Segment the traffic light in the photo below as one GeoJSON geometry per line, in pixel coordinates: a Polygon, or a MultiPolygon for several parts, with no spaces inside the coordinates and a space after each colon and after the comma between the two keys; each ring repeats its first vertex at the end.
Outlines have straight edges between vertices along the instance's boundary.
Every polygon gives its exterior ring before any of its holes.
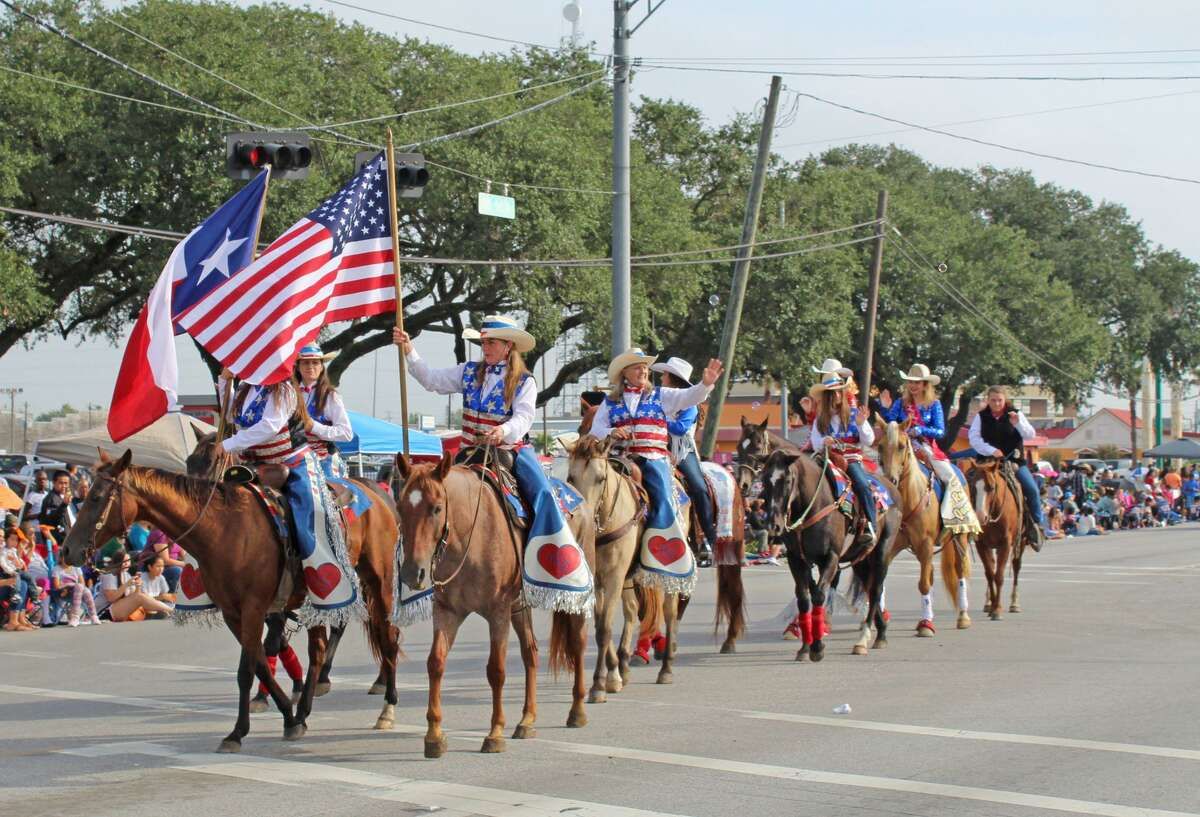
{"type": "MultiPolygon", "coordinates": [[[[401,198],[420,198],[430,177],[426,165],[424,155],[417,153],[395,153],[397,196],[401,198]]],[[[361,151],[356,154],[355,161],[355,168],[356,172],[373,160],[379,155],[379,151],[361,151]]]]}
{"type": "Polygon", "coordinates": [[[307,178],[312,158],[310,135],[304,132],[246,132],[226,135],[227,174],[232,179],[249,179],[255,177],[268,163],[272,168],[272,181],[307,178]]]}

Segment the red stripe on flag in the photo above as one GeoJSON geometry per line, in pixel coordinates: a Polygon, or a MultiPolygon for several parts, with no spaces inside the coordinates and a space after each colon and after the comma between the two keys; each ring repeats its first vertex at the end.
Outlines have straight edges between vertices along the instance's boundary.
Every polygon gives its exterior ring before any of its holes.
{"type": "Polygon", "coordinates": [[[114,390],[107,426],[109,433],[113,440],[118,442],[144,429],[164,415],[168,407],[167,394],[156,385],[148,357],[150,334],[147,322],[147,307],[143,306],[125,349],[114,390]]]}

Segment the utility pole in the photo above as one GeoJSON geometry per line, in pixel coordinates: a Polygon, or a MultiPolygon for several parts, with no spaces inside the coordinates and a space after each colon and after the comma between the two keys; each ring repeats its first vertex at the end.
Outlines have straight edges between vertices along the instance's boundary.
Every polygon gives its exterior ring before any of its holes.
{"type": "Polygon", "coordinates": [[[15,453],[15,441],[16,437],[15,432],[15,398],[17,394],[23,393],[23,389],[15,387],[0,388],[0,394],[7,394],[10,398],[10,442],[9,451],[15,453]]]}
{"type": "Polygon", "coordinates": [[[862,400],[864,407],[869,405],[873,365],[874,344],[885,231],[884,221],[886,217],[888,194],[886,190],[880,190],[878,195],[876,217],[876,237],[870,273],[864,343],[865,351],[859,383],[862,393],[862,400]]]}
{"type": "MultiPolygon", "coordinates": [[[[545,447],[543,454],[550,455],[547,414],[548,404],[549,400],[546,400],[542,406],[542,440],[545,447]]],[[[541,381],[543,385],[547,385],[546,374],[546,353],[541,356],[541,381]]]]}
{"type": "Polygon", "coordinates": [[[789,430],[789,399],[788,388],[786,380],[781,379],[780,384],[780,433],[786,440],[789,430]]]}
{"type": "Polygon", "coordinates": [[[755,164],[745,212],[741,239],[733,271],[733,277],[719,354],[726,368],[715,385],[705,423],[701,452],[703,458],[711,458],[714,451],[724,403],[728,391],[753,247],[755,239],[767,166],[770,159],[770,148],[775,123],[782,78],[777,75],[772,77],[768,99],[760,132],[755,164]]]}
{"type": "Polygon", "coordinates": [[[28,440],[29,432],[29,405],[27,401],[24,402],[23,431],[23,442],[22,451],[29,451],[29,444],[28,440]]]}
{"type": "Polygon", "coordinates": [[[646,14],[635,26],[629,27],[629,13],[641,0],[613,0],[614,18],[613,41],[613,133],[612,156],[613,171],[612,238],[612,352],[615,356],[631,346],[631,265],[630,146],[630,89],[632,61],[629,56],[629,39],[667,0],[646,0],[646,14]]]}

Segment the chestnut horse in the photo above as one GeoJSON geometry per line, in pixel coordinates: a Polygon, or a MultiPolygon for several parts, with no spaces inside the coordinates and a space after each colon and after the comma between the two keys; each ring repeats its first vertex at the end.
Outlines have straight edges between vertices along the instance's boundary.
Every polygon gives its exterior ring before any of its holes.
{"type": "MultiPolygon", "coordinates": [[[[401,633],[391,622],[395,561],[394,557],[398,528],[398,514],[392,498],[374,483],[366,480],[351,479],[371,496],[372,505],[349,525],[346,531],[347,555],[359,578],[369,618],[364,622],[368,643],[380,670],[368,694],[384,693],[385,703],[374,727],[383,731],[394,726],[394,711],[398,701],[396,682],[397,663],[402,654],[400,650],[401,633]]],[[[336,651],[346,627],[337,625],[328,636],[323,660],[320,664],[313,694],[316,698],[327,694],[331,686],[329,677],[336,651]]],[[[188,473],[194,476],[212,473],[216,433],[202,436],[187,461],[188,473]]],[[[272,614],[268,616],[268,643],[283,644],[283,614],[272,614]]],[[[251,712],[257,711],[252,700],[251,712]]]]}
{"type": "MultiPolygon", "coordinates": [[[[965,629],[971,626],[966,599],[966,581],[970,576],[969,541],[966,533],[954,534],[942,532],[940,507],[930,479],[922,474],[908,434],[909,421],[881,424],[876,419],[876,430],[883,473],[899,490],[903,512],[899,533],[887,557],[889,563],[902,550],[909,549],[920,562],[919,592],[924,596],[932,591],[935,548],[941,543],[941,572],[948,595],[957,607],[957,629],[965,629]]],[[[917,636],[933,636],[932,623],[923,620],[917,624],[917,636]]]]}
{"type": "MultiPolygon", "coordinates": [[[[442,728],[441,689],[448,654],[464,618],[475,612],[489,621],[491,647],[486,674],[492,691],[491,727],[482,744],[482,752],[502,752],[505,748],[502,698],[509,625],[517,634],[525,670],[525,695],[522,717],[513,734],[514,740],[535,737],[537,649],[530,610],[523,600],[522,553],[525,538],[512,526],[496,492],[470,467],[454,466],[448,454],[437,465],[411,465],[403,454],[396,456],[396,466],[404,482],[397,495],[397,504],[405,508],[401,523],[402,560],[399,577],[411,590],[420,591],[433,585],[433,641],[428,659],[429,693],[424,753],[429,759],[443,756],[448,744],[442,728]]],[[[585,614],[553,613],[548,662],[552,672],[569,665],[574,673],[573,701],[566,726],[581,727],[588,723],[584,708],[585,614]]],[[[595,549],[591,510],[585,501],[568,521],[594,573],[595,549]]]]}
{"type": "Polygon", "coordinates": [[[132,452],[128,450],[115,462],[102,452],[95,479],[61,550],[66,564],[84,565],[103,541],[122,535],[133,520],[146,520],[177,542],[200,564],[208,595],[220,609],[227,626],[242,646],[238,668],[239,704],[236,725],[217,750],[236,753],[249,729],[249,699],[254,675],[264,683],[284,718],[284,740],[298,740],[305,734],[312,690],[324,651],[323,627],[310,630],[310,665],[305,694],[296,711],[268,669],[262,642],[265,617],[269,610],[297,606],[303,601],[304,584],[299,561],[284,553],[271,520],[248,490],[150,468],[131,466],[132,452]]]}
{"type": "Polygon", "coordinates": [[[1024,499],[1019,490],[1014,494],[1000,469],[1009,466],[991,458],[978,460],[968,473],[968,483],[982,530],[976,542],[976,548],[983,563],[988,583],[988,598],[984,610],[992,620],[1002,620],[1002,591],[1007,564],[1011,556],[1013,568],[1013,585],[1009,612],[1020,613],[1018,582],[1022,556],[1027,539],[1024,529],[1024,499]]]}
{"type": "Polygon", "coordinates": [[[886,622],[882,613],[881,596],[887,569],[886,555],[893,547],[901,524],[900,499],[893,485],[886,486],[893,500],[892,506],[879,516],[879,540],[868,553],[855,552],[854,536],[845,517],[836,507],[836,499],[824,466],[810,456],[780,449],[770,454],[764,464],[762,497],[765,501],[772,535],[782,539],[787,549],[788,565],[793,577],[804,644],[795,656],[798,662],[807,656],[816,663],[824,657],[824,623],[827,618],[826,601],[834,577],[843,561],[851,561],[856,579],[869,599],[868,612],[851,653],[865,656],[871,633],[870,624],[874,622],[877,635],[873,647],[877,649],[886,646],[886,622]]]}

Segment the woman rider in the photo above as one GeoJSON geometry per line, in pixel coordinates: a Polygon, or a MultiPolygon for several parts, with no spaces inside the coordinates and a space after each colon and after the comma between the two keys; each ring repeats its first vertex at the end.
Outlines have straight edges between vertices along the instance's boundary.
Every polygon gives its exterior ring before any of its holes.
{"type": "Polygon", "coordinates": [[[810,388],[810,395],[817,404],[816,415],[812,425],[809,438],[814,451],[839,452],[846,462],[846,472],[851,482],[861,509],[867,520],[867,533],[873,543],[877,537],[877,524],[876,507],[870,480],[863,464],[862,447],[873,445],[874,433],[866,419],[866,412],[853,401],[852,393],[854,381],[836,370],[823,375],[822,380],[810,388]]]}
{"type": "Polygon", "coordinates": [[[466,329],[462,338],[480,343],[483,360],[437,369],[429,367],[414,350],[409,334],[398,328],[393,330],[393,342],[402,349],[414,378],[426,389],[441,394],[463,394],[463,439],[466,445],[494,446],[514,452],[513,471],[521,494],[534,516],[528,531],[523,563],[526,597],[536,607],[577,613],[591,608],[593,580],[583,554],[570,529],[539,461],[525,439],[535,416],[537,385],[521,357],[535,346],[534,338],[506,316],[486,315],[480,330],[466,329]]]}
{"type": "Polygon", "coordinates": [[[932,469],[945,488],[941,509],[944,528],[953,533],[979,534],[981,528],[958,475],[937,442],[945,433],[944,413],[940,402],[934,394],[933,387],[940,383],[940,377],[931,373],[924,364],[913,364],[908,373],[899,375],[907,384],[903,397],[896,401],[886,394],[879,395],[883,410],[884,421],[903,423],[906,419],[910,423],[908,432],[919,460],[932,469]]]}
{"type": "MultiPolygon", "coordinates": [[[[305,627],[324,625],[335,626],[348,623],[352,613],[358,613],[359,599],[357,579],[348,562],[344,537],[329,493],[324,487],[324,474],[305,437],[307,414],[293,381],[289,379],[265,386],[242,383],[226,411],[237,432],[220,444],[225,452],[239,454],[248,465],[274,464],[286,466],[288,473],[283,492],[287,498],[294,517],[297,550],[302,559],[309,599],[299,613],[305,627]]],[[[218,394],[224,394],[226,382],[233,376],[226,368],[218,381],[218,394]]]]}
{"type": "MultiPolygon", "coordinates": [[[[717,536],[712,504],[706,480],[702,472],[695,442],[695,432],[699,421],[700,407],[692,406],[678,412],[667,422],[671,460],[683,476],[688,495],[694,504],[703,532],[703,537],[698,537],[697,555],[702,567],[711,563],[713,553],[712,549],[717,540],[717,536]]],[[[671,357],[666,362],[653,364],[650,370],[662,373],[662,384],[668,388],[684,389],[691,388],[692,365],[681,358],[671,357]]]]}
{"type": "Polygon", "coordinates": [[[614,449],[630,455],[640,466],[651,506],[645,526],[640,557],[641,567],[638,578],[643,583],[659,585],[666,592],[690,593],[696,584],[695,565],[674,509],[667,418],[706,400],[723,368],[719,360],[711,359],[702,375],[702,382],[685,389],[652,386],[649,371],[656,358],[635,347],[620,354],[609,364],[608,375],[612,388],[594,415],[590,433],[598,439],[612,438],[614,449]]]}
{"type": "Polygon", "coordinates": [[[325,362],[334,357],[335,353],[323,354],[319,345],[309,344],[301,348],[297,360],[295,372],[305,404],[308,421],[305,425],[306,436],[310,447],[318,457],[322,470],[328,479],[346,480],[348,474],[345,464],[334,443],[350,441],[354,436],[341,395],[331,384],[326,371],[325,362]]]}
{"type": "Polygon", "coordinates": [[[1008,401],[1007,392],[1003,386],[990,386],[986,395],[986,406],[973,418],[968,435],[971,449],[962,453],[966,456],[991,457],[1002,459],[1011,457],[1018,466],[1016,476],[1024,495],[1027,512],[1035,523],[1030,534],[1030,543],[1035,551],[1040,551],[1043,543],[1043,517],[1039,489],[1026,464],[1024,457],[1024,441],[1036,437],[1036,431],[1021,412],[1008,401]]]}

